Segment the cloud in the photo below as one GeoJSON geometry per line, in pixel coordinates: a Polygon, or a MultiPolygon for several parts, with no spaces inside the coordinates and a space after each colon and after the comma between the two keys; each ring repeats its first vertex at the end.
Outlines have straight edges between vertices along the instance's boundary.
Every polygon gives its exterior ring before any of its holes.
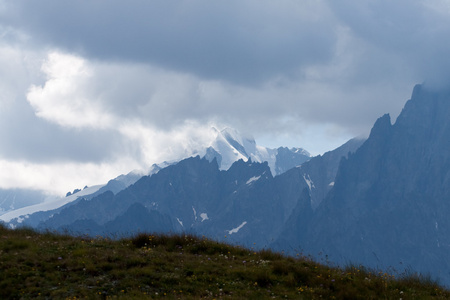
{"type": "Polygon", "coordinates": [[[93,98],[88,94],[90,81],[92,76],[91,71],[85,64],[83,59],[73,56],[54,52],[49,54],[48,59],[42,66],[42,70],[47,76],[47,80],[44,86],[40,86],[32,85],[27,95],[27,100],[36,112],[37,116],[48,120],[53,121],[62,126],[104,128],[111,127],[115,121],[113,117],[93,98]]]}
{"type": "MultiPolygon", "coordinates": [[[[348,109],[349,105],[362,112],[362,116],[374,108],[366,104],[377,101],[360,101],[365,96],[363,90],[358,91],[353,87],[353,97],[348,97],[345,85],[330,86],[326,78],[313,76],[301,82],[288,81],[276,79],[266,83],[260,88],[248,87],[215,80],[203,80],[192,75],[173,72],[145,65],[93,62],[78,56],[52,52],[43,64],[42,69],[48,79],[40,86],[33,85],[26,96],[37,116],[62,126],[77,128],[107,129],[120,131],[122,124],[138,123],[159,130],[168,132],[188,122],[196,122],[200,124],[232,124],[242,130],[258,133],[268,131],[302,129],[295,125],[293,119],[300,123],[343,123],[348,120],[347,128],[354,124],[359,126],[366,122],[366,117],[352,116],[354,112],[348,109]],[[347,96],[345,105],[333,99],[343,99],[347,96]]],[[[327,70],[308,70],[312,73],[338,73],[340,66],[335,71],[332,67],[327,70]]],[[[387,87],[371,97],[381,97],[387,87]]]]}
{"type": "Polygon", "coordinates": [[[32,83],[45,82],[45,78],[40,70],[44,53],[37,51],[33,52],[16,46],[5,45],[0,43],[0,95],[0,152],[0,159],[31,161],[40,163],[71,160],[84,162],[91,161],[108,160],[115,155],[116,151],[121,152],[122,144],[117,142],[118,133],[111,130],[105,130],[101,131],[92,129],[82,131],[54,125],[41,118],[36,117],[35,112],[26,100],[26,94],[32,83]]]}
{"type": "Polygon", "coordinates": [[[83,167],[96,166],[113,177],[126,165],[136,167],[189,154],[209,141],[211,126],[230,126],[252,134],[260,144],[268,146],[302,146],[314,154],[330,150],[352,136],[367,134],[376,119],[384,113],[398,114],[411,93],[414,84],[423,82],[435,88],[448,86],[450,63],[449,53],[450,7],[445,0],[421,1],[338,1],[250,0],[214,2],[204,0],[184,1],[63,1],[51,0],[33,1],[0,1],[0,160],[21,171],[14,173],[16,183],[39,167],[51,169],[62,178],[78,178],[68,168],[80,173],[83,167]],[[22,168],[23,163],[34,168],[22,168]]]}
{"type": "MultiPolygon", "coordinates": [[[[447,37],[450,33],[450,14],[448,2],[443,0],[425,1],[420,0],[406,1],[384,1],[369,2],[345,0],[340,2],[328,1],[330,7],[341,24],[351,30],[351,34],[358,40],[360,45],[365,45],[365,53],[369,55],[367,61],[376,78],[387,77],[392,80],[399,80],[399,76],[405,76],[409,73],[415,78],[426,82],[429,86],[441,88],[450,84],[448,80],[450,73],[450,58],[446,54],[450,49],[450,42],[447,37]]],[[[372,79],[367,73],[363,73],[361,78],[367,78],[372,79]]],[[[362,65],[360,69],[362,73],[366,68],[362,65]]]]}
{"type": "MultiPolygon", "coordinates": [[[[119,139],[122,144],[117,145],[113,148],[116,155],[110,158],[100,157],[94,160],[91,152],[89,156],[90,160],[84,161],[71,156],[69,151],[65,151],[66,156],[64,160],[40,161],[29,155],[25,156],[29,159],[10,159],[0,158],[0,188],[25,188],[43,190],[61,195],[65,194],[67,191],[82,187],[86,185],[90,186],[104,183],[120,174],[125,174],[133,170],[145,173],[146,169],[153,163],[173,160],[202,153],[195,152],[211,141],[213,132],[210,127],[202,126],[198,124],[189,122],[170,131],[156,130],[138,123],[131,122],[119,128],[120,134],[119,139]]],[[[83,143],[76,150],[83,151],[83,143]]],[[[60,141],[56,141],[48,147],[53,147],[60,141]]],[[[94,142],[96,137],[90,137],[90,142],[94,142]]],[[[35,149],[35,151],[42,151],[42,149],[35,149]]]]}
{"type": "Polygon", "coordinates": [[[256,83],[271,77],[275,74],[295,74],[299,68],[315,63],[325,61],[331,58],[335,36],[332,29],[333,23],[329,21],[326,7],[319,1],[303,1],[281,0],[276,2],[251,0],[241,1],[214,2],[201,0],[191,1],[116,1],[78,2],[44,0],[39,3],[19,0],[14,3],[15,12],[4,16],[10,23],[30,33],[36,43],[44,42],[69,51],[79,51],[84,57],[110,61],[117,60],[132,62],[147,63],[174,71],[187,72],[203,78],[225,80],[236,83],[256,83]]]}
{"type": "Polygon", "coordinates": [[[0,174],[0,187],[5,189],[18,187],[30,189],[43,190],[61,195],[76,188],[82,188],[87,185],[89,186],[106,183],[111,178],[109,174],[119,174],[125,171],[130,167],[136,164],[132,161],[124,159],[114,164],[104,163],[105,164],[91,163],[59,163],[43,164],[21,161],[0,160],[0,167],[2,171],[0,174]]]}

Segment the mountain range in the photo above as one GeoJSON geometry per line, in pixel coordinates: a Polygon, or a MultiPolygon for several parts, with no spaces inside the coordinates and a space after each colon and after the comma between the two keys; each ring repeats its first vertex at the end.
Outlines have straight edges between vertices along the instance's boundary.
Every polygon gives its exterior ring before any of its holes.
{"type": "Polygon", "coordinates": [[[22,224],[36,226],[41,229],[51,229],[79,234],[125,236],[139,231],[146,232],[189,232],[244,245],[260,248],[268,246],[277,239],[284,225],[298,204],[299,196],[306,192],[311,194],[309,206],[319,205],[327,191],[332,188],[332,184],[339,160],[361,144],[362,140],[351,140],[340,148],[312,159],[301,166],[293,168],[282,174],[274,177],[267,162],[260,163],[241,159],[231,165],[228,170],[220,170],[217,159],[210,161],[205,157],[192,157],[169,166],[150,176],[144,176],[129,187],[115,194],[111,190],[92,198],[82,198],[54,211],[46,212],[46,218],[42,218],[42,213],[33,214],[24,220],[22,224]]]}
{"type": "Polygon", "coordinates": [[[338,265],[359,264],[381,270],[411,270],[430,275],[445,285],[450,286],[450,144],[450,91],[432,91],[424,85],[417,85],[396,121],[392,123],[389,114],[377,119],[367,140],[354,139],[334,150],[313,158],[301,149],[269,149],[257,146],[252,138],[244,138],[231,129],[217,132],[216,138],[203,154],[166,165],[126,186],[122,185],[113,191],[114,180],[94,194],[81,197],[57,209],[8,220],[11,226],[26,225],[45,230],[50,229],[78,234],[105,235],[120,237],[142,232],[187,232],[258,249],[269,248],[293,255],[300,253],[338,265]]]}
{"type": "MultiPolygon", "coordinates": [[[[27,225],[33,227],[50,216],[58,212],[65,206],[69,206],[75,203],[80,199],[90,199],[107,191],[111,191],[115,194],[133,184],[144,175],[151,176],[166,167],[177,163],[186,157],[181,156],[179,160],[154,164],[149,168],[142,170],[135,170],[125,175],[121,175],[111,180],[107,184],[77,189],[67,193],[66,197],[50,196],[40,190],[20,190],[16,189],[6,190],[0,190],[0,221],[8,222],[11,227],[19,226],[25,219],[27,225]],[[15,199],[23,199],[20,201],[11,202],[15,199]]],[[[241,160],[259,162],[267,162],[273,175],[278,175],[310,159],[311,155],[305,150],[301,148],[291,148],[281,147],[277,149],[272,149],[257,145],[253,137],[241,135],[236,129],[226,128],[220,131],[212,127],[213,139],[205,148],[192,151],[193,154],[199,155],[210,161],[216,160],[221,171],[229,169],[234,162],[241,160]]]]}

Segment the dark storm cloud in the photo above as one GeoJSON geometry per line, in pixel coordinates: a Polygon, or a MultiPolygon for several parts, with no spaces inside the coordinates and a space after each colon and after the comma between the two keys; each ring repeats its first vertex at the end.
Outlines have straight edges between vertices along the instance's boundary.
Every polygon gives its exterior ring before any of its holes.
{"type": "Polygon", "coordinates": [[[333,48],[336,38],[332,23],[321,5],[315,2],[279,1],[148,1],[141,0],[125,1],[70,1],[52,0],[32,1],[18,0],[11,4],[12,8],[3,16],[10,24],[29,33],[34,42],[49,44],[73,52],[77,52],[91,58],[105,60],[119,60],[152,63],[164,68],[186,72],[210,79],[224,79],[231,82],[252,83],[267,79],[275,75],[295,75],[299,68],[320,62],[327,62],[333,56],[333,48]]]}
{"type": "MultiPolygon", "coordinates": [[[[336,17],[344,24],[350,28],[355,36],[368,45],[373,55],[368,59],[374,66],[378,65],[382,67],[370,69],[378,77],[392,77],[391,80],[398,80],[398,76],[407,72],[414,73],[415,77],[419,78],[431,87],[440,88],[450,85],[450,58],[448,54],[450,49],[450,7],[447,1],[435,0],[431,1],[411,0],[389,1],[385,0],[377,1],[358,1],[345,0],[341,1],[328,1],[328,2],[336,17]]],[[[363,78],[370,78],[367,73],[363,78]]]]}

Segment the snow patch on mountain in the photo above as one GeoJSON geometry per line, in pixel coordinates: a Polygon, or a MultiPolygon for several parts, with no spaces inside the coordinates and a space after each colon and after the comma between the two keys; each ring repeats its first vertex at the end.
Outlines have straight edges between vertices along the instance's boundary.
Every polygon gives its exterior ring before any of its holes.
{"type": "Polygon", "coordinates": [[[313,188],[315,188],[314,183],[311,179],[309,175],[305,174],[304,173],[303,177],[309,188],[310,191],[313,188]]]}
{"type": "MultiPolygon", "coordinates": [[[[273,176],[281,174],[281,172],[277,166],[277,156],[279,153],[279,149],[272,149],[257,145],[254,138],[248,135],[246,136],[240,134],[237,130],[230,128],[226,128],[220,131],[213,127],[215,138],[210,144],[206,151],[205,157],[211,161],[216,157],[220,170],[228,170],[233,163],[241,159],[247,162],[250,158],[252,162],[267,162],[271,171],[273,176]]],[[[302,155],[307,159],[312,156],[305,150],[300,148],[287,149],[286,147],[284,151],[291,151],[293,155],[302,155]]]]}
{"type": "Polygon", "coordinates": [[[230,235],[234,233],[238,233],[240,229],[242,229],[247,223],[247,221],[245,221],[238,226],[239,227],[233,228],[234,229],[228,231],[229,236],[230,235]]]}
{"type": "Polygon", "coordinates": [[[205,213],[201,213],[200,216],[202,220],[200,221],[202,222],[206,220],[209,220],[208,215],[205,213]]]}
{"type": "Polygon", "coordinates": [[[254,182],[260,179],[261,178],[261,174],[260,176],[255,176],[249,179],[246,183],[248,185],[249,185],[254,182]]]}
{"type": "Polygon", "coordinates": [[[24,215],[23,217],[19,217],[17,223],[22,223],[25,219],[29,218],[29,215],[24,215]]]}
{"type": "Polygon", "coordinates": [[[4,189],[0,188],[0,216],[11,211],[25,207],[30,205],[34,205],[45,202],[47,199],[53,197],[48,193],[42,190],[22,189],[4,189]]]}
{"type": "Polygon", "coordinates": [[[197,220],[197,213],[194,207],[192,205],[192,209],[194,214],[194,219],[197,220]]]}
{"type": "Polygon", "coordinates": [[[90,187],[86,188],[76,193],[66,197],[50,197],[45,202],[25,207],[15,210],[11,211],[0,216],[0,220],[5,222],[9,222],[13,219],[28,215],[40,211],[47,211],[55,209],[67,204],[77,199],[77,198],[97,192],[100,188],[105,185],[97,185],[90,187]]]}

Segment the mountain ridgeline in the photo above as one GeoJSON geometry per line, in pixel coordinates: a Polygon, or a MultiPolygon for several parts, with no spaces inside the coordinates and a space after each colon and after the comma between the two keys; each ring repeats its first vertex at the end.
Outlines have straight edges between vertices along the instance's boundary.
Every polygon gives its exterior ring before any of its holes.
{"type": "Polygon", "coordinates": [[[23,225],[24,220],[27,226],[35,227],[41,222],[58,213],[63,209],[76,203],[82,199],[89,200],[107,191],[111,191],[116,194],[129,186],[145,175],[149,176],[157,173],[166,167],[177,163],[186,157],[199,155],[210,161],[216,160],[220,170],[228,170],[233,163],[241,159],[245,161],[250,159],[254,162],[267,162],[273,176],[278,175],[311,159],[311,155],[305,150],[301,148],[290,148],[282,147],[275,149],[259,146],[251,136],[244,136],[232,128],[226,128],[220,131],[211,127],[213,135],[208,147],[192,150],[192,155],[185,154],[173,161],[154,164],[149,168],[134,170],[125,175],[121,175],[111,180],[106,184],[86,187],[82,190],[77,189],[63,197],[48,195],[44,192],[37,190],[24,190],[12,189],[0,190],[0,222],[7,222],[11,228],[23,225]]]}
{"type": "MultiPolygon", "coordinates": [[[[183,160],[176,164],[165,168],[150,176],[145,176],[129,187],[115,195],[111,192],[106,192],[89,200],[83,199],[65,208],[47,220],[40,223],[39,228],[46,229],[51,228],[80,234],[126,236],[138,231],[161,232],[189,232],[248,246],[267,247],[277,239],[285,223],[298,203],[301,195],[310,191],[309,182],[316,178],[306,174],[303,168],[312,170],[321,175],[323,164],[319,164],[318,171],[311,167],[294,168],[274,178],[268,164],[240,160],[236,162],[227,170],[219,170],[216,158],[211,161],[198,156],[183,160]]],[[[326,154],[322,157],[313,158],[313,161],[322,162],[332,154],[326,154]]],[[[331,188],[328,181],[322,188],[331,188]]],[[[320,197],[316,196],[315,202],[321,202],[320,197]]],[[[324,180],[317,179],[318,184],[324,180]]]]}
{"type": "Polygon", "coordinates": [[[311,158],[301,149],[280,148],[273,150],[256,146],[253,139],[240,139],[230,130],[219,132],[216,141],[202,156],[192,157],[163,168],[151,175],[143,177],[123,190],[109,191],[105,188],[92,197],[85,197],[38,218],[35,214],[21,220],[22,224],[44,229],[66,231],[76,234],[106,235],[120,237],[142,232],[187,232],[258,249],[267,247],[290,254],[303,253],[321,259],[326,257],[329,262],[344,265],[351,263],[384,270],[391,269],[401,272],[407,269],[426,274],[446,285],[450,284],[450,93],[429,91],[425,86],[417,85],[394,125],[387,114],[377,120],[367,140],[352,139],[340,147],[321,156],[311,158]]]}
{"type": "Polygon", "coordinates": [[[343,160],[337,173],[334,186],[305,225],[302,214],[292,216],[278,242],[278,248],[291,246],[301,248],[305,252],[314,254],[325,253],[332,262],[344,264],[349,262],[382,269],[391,268],[399,270],[407,268],[438,278],[446,285],[450,285],[450,103],[450,94],[432,92],[419,85],[414,88],[412,98],[406,104],[394,125],[387,114],[377,120],[367,141],[353,154],[343,160]]]}
{"type": "MultiPolygon", "coordinates": [[[[277,240],[287,221],[301,200],[306,205],[318,206],[326,194],[331,189],[340,159],[360,146],[363,140],[352,140],[339,148],[305,162],[300,166],[293,168],[299,158],[305,160],[305,153],[296,149],[279,148],[276,155],[278,158],[273,165],[282,168],[282,161],[287,169],[290,158],[291,169],[274,177],[268,162],[253,162],[251,157],[246,161],[241,159],[233,163],[229,169],[221,170],[216,157],[192,157],[166,167],[151,175],[143,177],[127,188],[117,192],[113,190],[86,196],[53,211],[40,212],[12,220],[9,224],[32,226],[37,228],[72,232],[76,234],[105,235],[119,237],[131,235],[137,232],[189,232],[243,245],[260,248],[267,247],[277,240]],[[301,195],[308,195],[307,199],[301,195]]],[[[116,186],[112,181],[99,191],[116,186]]]]}

